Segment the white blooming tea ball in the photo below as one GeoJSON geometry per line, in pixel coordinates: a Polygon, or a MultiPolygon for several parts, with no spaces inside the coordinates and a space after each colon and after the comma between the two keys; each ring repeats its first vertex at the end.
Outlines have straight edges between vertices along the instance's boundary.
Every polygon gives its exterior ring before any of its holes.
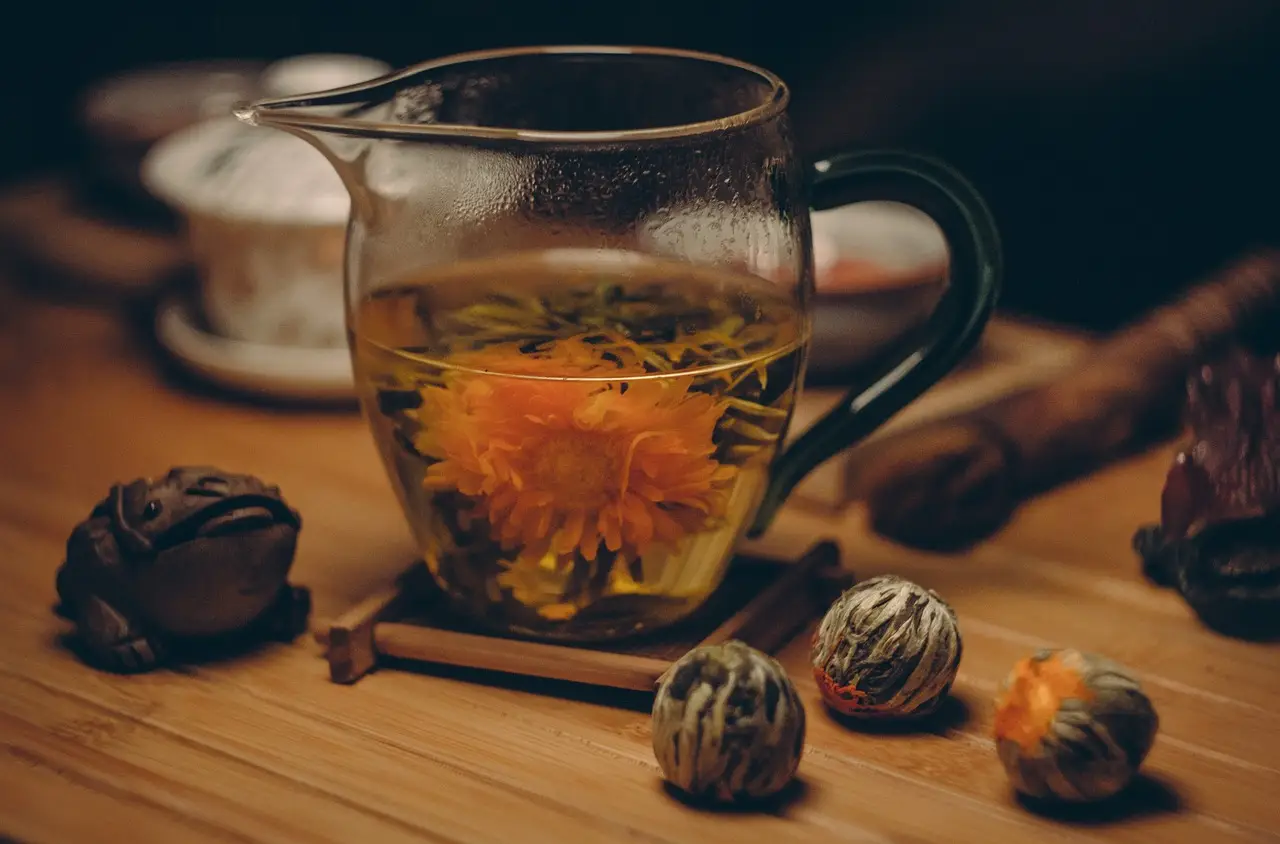
{"type": "Polygon", "coordinates": [[[740,642],[732,641],[720,645],[695,648],[675,662],[661,678],[652,710],[652,742],[656,758],[666,780],[695,799],[708,798],[728,802],[773,796],[792,780],[799,764],[805,736],[806,715],[794,686],[784,668],[771,657],[740,642]]]}
{"type": "Polygon", "coordinates": [[[812,657],[814,676],[825,703],[840,714],[862,718],[901,718],[926,716],[938,708],[954,682],[962,656],[962,642],[954,610],[934,592],[896,575],[874,577],[845,590],[828,610],[813,638],[812,657]]]}
{"type": "Polygon", "coordinates": [[[995,701],[994,734],[998,755],[1015,790],[1030,797],[1078,802],[1100,800],[1118,793],[1130,782],[1153,745],[1158,728],[1158,715],[1132,672],[1108,658],[1071,649],[1044,650],[1019,661],[1001,685],[995,701]]]}

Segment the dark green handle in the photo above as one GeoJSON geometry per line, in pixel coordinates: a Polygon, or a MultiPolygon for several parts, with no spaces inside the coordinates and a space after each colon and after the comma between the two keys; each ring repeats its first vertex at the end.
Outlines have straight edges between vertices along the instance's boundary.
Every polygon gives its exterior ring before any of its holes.
{"type": "Polygon", "coordinates": [[[947,165],[926,157],[898,151],[871,151],[840,154],[817,162],[811,168],[811,205],[817,211],[869,200],[895,201],[913,206],[932,217],[948,242],[950,256],[949,283],[924,331],[923,341],[878,369],[867,387],[852,391],[843,403],[813,425],[775,461],[769,486],[747,536],[762,535],[794,487],[814,468],[874,431],[946,375],[974,347],[994,309],[1002,279],[1002,253],[995,222],[979,193],[947,165]]]}

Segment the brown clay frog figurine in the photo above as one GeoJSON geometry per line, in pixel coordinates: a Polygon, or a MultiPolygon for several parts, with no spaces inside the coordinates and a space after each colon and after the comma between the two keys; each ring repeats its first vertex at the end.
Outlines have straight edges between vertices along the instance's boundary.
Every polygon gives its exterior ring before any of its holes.
{"type": "Polygon", "coordinates": [[[1221,631],[1250,638],[1275,636],[1280,630],[1280,407],[1280,357],[1237,350],[1197,370],[1188,381],[1187,417],[1192,437],[1190,443],[1174,457],[1162,492],[1160,524],[1142,527],[1134,537],[1134,547],[1142,558],[1146,575],[1153,581],[1177,589],[1206,624],[1221,631]]]}
{"type": "Polygon", "coordinates": [[[311,604],[309,590],[287,583],[301,525],[300,516],[283,499],[278,488],[249,475],[232,473],[205,466],[180,466],[158,479],[140,479],[112,486],[108,494],[69,535],[65,561],[57,572],[58,612],[76,623],[76,634],[85,656],[104,669],[120,672],[141,672],[173,658],[177,651],[237,641],[268,640],[292,641],[306,629],[311,604]]]}

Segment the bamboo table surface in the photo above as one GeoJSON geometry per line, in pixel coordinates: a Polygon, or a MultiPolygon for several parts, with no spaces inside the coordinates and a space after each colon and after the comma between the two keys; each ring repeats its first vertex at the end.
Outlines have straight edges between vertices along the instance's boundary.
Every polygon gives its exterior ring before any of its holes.
{"type": "Polygon", "coordinates": [[[1134,526],[1155,517],[1167,445],[1030,503],[1004,533],[967,555],[944,557],[906,551],[867,535],[855,508],[840,519],[789,509],[761,544],[794,551],[819,534],[834,536],[860,576],[891,570],[939,590],[958,610],[966,647],[950,716],[927,733],[851,731],[824,715],[808,672],[804,636],[783,653],[811,714],[801,788],[794,800],[768,813],[699,811],[664,792],[649,744],[647,701],[612,697],[563,699],[521,685],[485,686],[452,675],[382,671],[350,687],[332,684],[310,637],[217,664],[134,677],[107,676],[84,666],[57,643],[65,624],[53,615],[54,575],[68,531],[116,479],[163,472],[172,463],[208,463],[255,473],[277,482],[305,519],[293,580],[313,588],[318,619],[387,584],[414,552],[362,421],[353,412],[275,412],[181,390],[161,378],[148,352],[110,312],[40,304],[0,286],[0,697],[0,833],[25,842],[375,841],[380,842],[829,842],[1280,842],[1280,648],[1226,640],[1199,627],[1176,595],[1145,585],[1128,545],[1134,526]],[[1132,798],[1111,811],[1045,819],[1011,799],[990,740],[992,688],[1017,658],[1046,643],[1100,650],[1137,668],[1162,717],[1162,731],[1132,798]]]}

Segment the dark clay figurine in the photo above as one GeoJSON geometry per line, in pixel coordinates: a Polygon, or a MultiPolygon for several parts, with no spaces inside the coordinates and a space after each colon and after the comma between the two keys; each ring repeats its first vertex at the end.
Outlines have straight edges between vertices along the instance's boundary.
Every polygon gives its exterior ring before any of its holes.
{"type": "Polygon", "coordinates": [[[1155,582],[1177,589],[1206,624],[1222,631],[1246,637],[1271,637],[1280,631],[1280,414],[1276,405],[1280,387],[1280,356],[1259,356],[1238,349],[1216,363],[1200,368],[1188,382],[1187,417],[1193,441],[1175,456],[1162,492],[1160,524],[1140,528],[1133,545],[1142,558],[1146,575],[1155,582]]]}
{"type": "Polygon", "coordinates": [[[76,526],[68,539],[65,561],[57,573],[58,612],[76,623],[76,633],[86,657],[105,669],[120,672],[143,672],[174,656],[176,651],[232,641],[275,639],[289,642],[305,631],[311,606],[309,590],[287,583],[301,525],[300,515],[285,503],[278,488],[249,475],[230,473],[210,467],[174,467],[163,478],[116,484],[85,520],[76,526]]]}

